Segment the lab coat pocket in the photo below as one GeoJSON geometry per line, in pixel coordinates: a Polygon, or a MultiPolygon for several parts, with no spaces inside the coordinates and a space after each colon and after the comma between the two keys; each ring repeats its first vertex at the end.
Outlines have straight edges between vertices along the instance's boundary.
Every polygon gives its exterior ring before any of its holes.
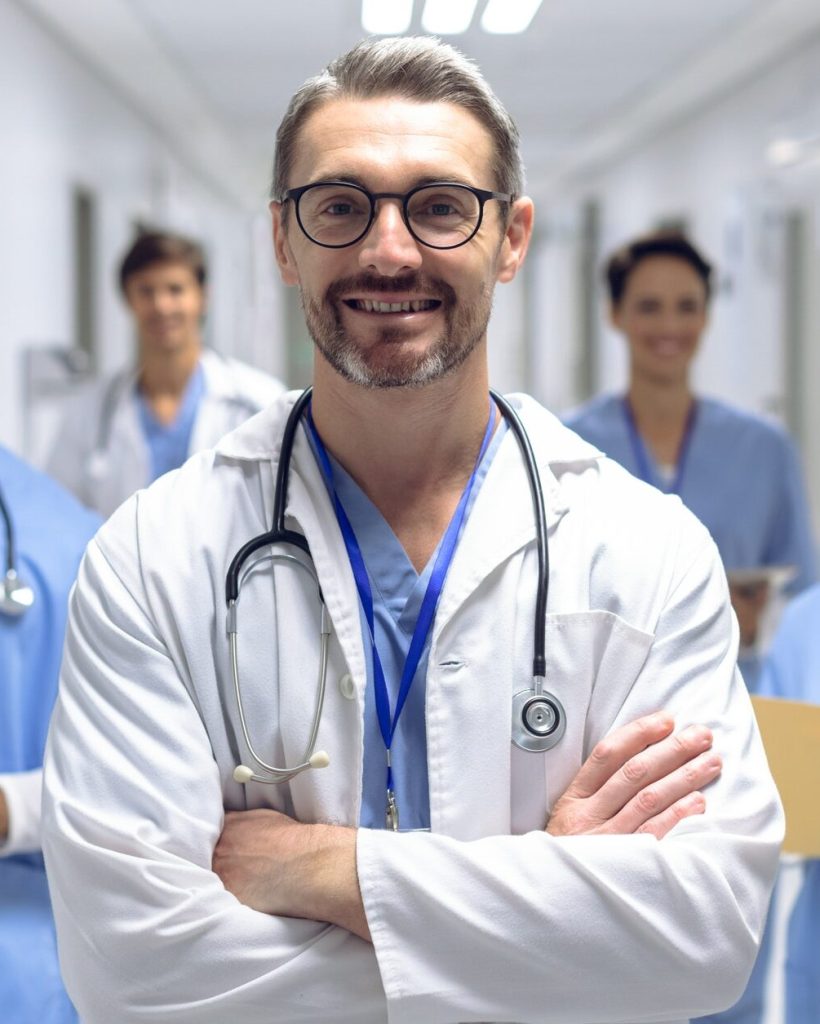
{"type": "Polygon", "coordinates": [[[634,628],[612,612],[596,610],[573,613],[548,614],[546,624],[546,664],[545,690],[556,697],[565,711],[566,732],[555,746],[543,753],[533,753],[512,745],[511,766],[511,830],[515,833],[544,828],[552,806],[567,788],[597,741],[608,732],[646,660],[653,641],[653,635],[634,628]]]}

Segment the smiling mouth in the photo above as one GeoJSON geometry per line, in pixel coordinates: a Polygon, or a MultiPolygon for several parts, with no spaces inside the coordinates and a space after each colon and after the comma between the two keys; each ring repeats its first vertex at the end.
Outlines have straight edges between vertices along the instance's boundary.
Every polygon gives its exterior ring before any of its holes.
{"type": "Polygon", "coordinates": [[[441,305],[441,301],[433,299],[410,300],[389,302],[375,301],[367,299],[345,299],[345,303],[350,309],[372,313],[393,313],[422,312],[436,309],[441,305]]]}

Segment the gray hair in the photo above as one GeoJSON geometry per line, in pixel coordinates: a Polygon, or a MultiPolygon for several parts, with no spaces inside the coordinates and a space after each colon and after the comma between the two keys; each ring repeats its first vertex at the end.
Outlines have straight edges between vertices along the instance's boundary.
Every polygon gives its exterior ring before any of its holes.
{"type": "Polygon", "coordinates": [[[518,196],[523,189],[524,171],[519,149],[519,133],[514,121],[484,79],[476,64],[450,45],[430,36],[366,39],[347,53],[335,59],[318,75],[307,80],[293,97],[277,132],[271,198],[282,201],[286,192],[299,132],[313,112],[325,102],[335,99],[367,99],[392,96],[418,102],[447,102],[467,109],[489,131],[494,148],[493,172],[496,180],[490,187],[518,196]]]}

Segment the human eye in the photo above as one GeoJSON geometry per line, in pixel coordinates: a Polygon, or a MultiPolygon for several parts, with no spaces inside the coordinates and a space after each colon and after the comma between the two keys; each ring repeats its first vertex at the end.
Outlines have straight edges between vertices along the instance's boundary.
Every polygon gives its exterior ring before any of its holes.
{"type": "Polygon", "coordinates": [[[467,189],[453,189],[431,188],[422,190],[415,194],[411,203],[411,216],[416,219],[428,221],[446,221],[457,222],[472,217],[472,209],[475,205],[475,198],[467,189]]]}
{"type": "Polygon", "coordinates": [[[356,190],[329,188],[322,187],[314,190],[314,194],[310,194],[310,207],[315,217],[329,220],[338,219],[350,219],[369,215],[369,204],[365,195],[356,190]]]}

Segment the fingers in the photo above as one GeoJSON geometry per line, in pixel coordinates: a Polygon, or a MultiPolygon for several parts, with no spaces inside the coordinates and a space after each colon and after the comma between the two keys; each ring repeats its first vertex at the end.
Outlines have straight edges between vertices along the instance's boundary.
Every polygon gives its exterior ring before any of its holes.
{"type": "Polygon", "coordinates": [[[704,803],[700,790],[716,779],[722,769],[722,760],[712,749],[712,732],[704,726],[694,725],[672,734],[673,723],[668,715],[661,713],[643,718],[618,729],[599,743],[565,792],[555,803],[546,829],[552,835],[649,833],[661,838],[683,817],[703,812],[704,803]]]}
{"type": "Polygon", "coordinates": [[[653,810],[648,802],[658,794],[666,792],[673,781],[677,786],[692,773],[692,783],[676,795],[681,796],[705,784],[702,778],[702,765],[706,762],[694,762],[698,757],[711,749],[713,738],[710,730],[700,725],[692,725],[672,735],[666,737],[632,757],[601,786],[597,794],[598,811],[604,818],[612,818],[640,794],[649,811],[653,810]],[[679,772],[685,765],[689,771],[679,772]]]}
{"type": "MultiPolygon", "coordinates": [[[[673,717],[664,712],[658,712],[638,719],[617,729],[597,744],[575,777],[566,793],[569,797],[586,798],[598,793],[609,780],[632,759],[648,748],[660,742],[671,734],[674,727],[673,717]]],[[[620,809],[623,802],[613,809],[620,809]]]]}
{"type": "Polygon", "coordinates": [[[624,805],[622,809],[610,819],[608,831],[618,834],[627,834],[635,832],[649,832],[659,838],[675,825],[682,817],[703,812],[705,802],[700,790],[718,777],[722,768],[722,759],[712,751],[707,751],[644,787],[624,805]]]}
{"type": "Polygon", "coordinates": [[[688,817],[704,813],[706,804],[703,794],[697,792],[687,795],[659,814],[649,819],[636,829],[636,833],[649,834],[658,839],[662,838],[681,821],[688,817]]]}

